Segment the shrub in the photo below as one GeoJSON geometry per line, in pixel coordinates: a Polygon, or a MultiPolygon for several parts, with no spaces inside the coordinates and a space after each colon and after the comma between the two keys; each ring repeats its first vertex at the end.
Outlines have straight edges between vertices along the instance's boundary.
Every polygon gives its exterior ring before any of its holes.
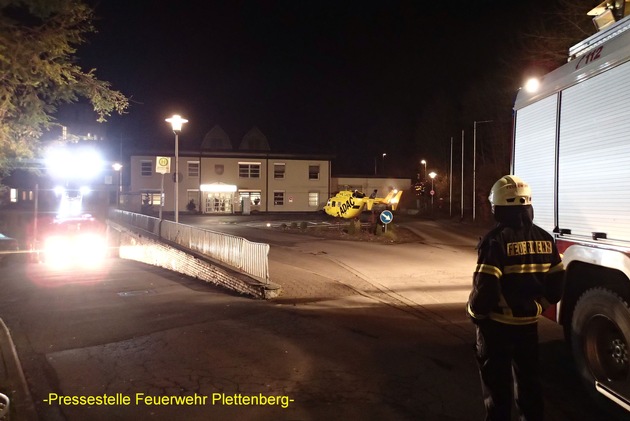
{"type": "Polygon", "coordinates": [[[305,221],[302,221],[300,224],[300,229],[302,230],[306,230],[308,225],[309,224],[305,221]]]}
{"type": "Polygon", "coordinates": [[[354,235],[361,232],[361,224],[359,220],[350,220],[348,224],[347,230],[348,234],[354,235]]]}
{"type": "Polygon", "coordinates": [[[386,232],[382,233],[383,237],[384,237],[392,241],[396,241],[398,237],[395,231],[388,228],[388,229],[386,232]]]}

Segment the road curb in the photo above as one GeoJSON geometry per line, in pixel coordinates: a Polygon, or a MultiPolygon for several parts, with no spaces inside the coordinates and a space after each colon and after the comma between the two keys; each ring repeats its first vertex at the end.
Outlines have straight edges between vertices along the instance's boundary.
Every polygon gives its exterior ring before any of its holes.
{"type": "Polygon", "coordinates": [[[4,322],[0,317],[0,355],[4,370],[5,380],[5,387],[8,387],[7,394],[11,398],[10,406],[9,419],[29,421],[37,421],[38,419],[34,403],[27,384],[18,355],[9,330],[4,322]]]}

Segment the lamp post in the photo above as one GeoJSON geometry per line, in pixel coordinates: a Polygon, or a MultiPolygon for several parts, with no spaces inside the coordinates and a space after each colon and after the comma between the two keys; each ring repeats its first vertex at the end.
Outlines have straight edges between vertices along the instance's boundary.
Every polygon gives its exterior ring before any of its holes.
{"type": "Polygon", "coordinates": [[[116,197],[117,208],[120,208],[120,201],[122,190],[122,171],[123,165],[117,162],[112,165],[112,167],[117,173],[118,171],[118,185],[116,197]]]}
{"type": "Polygon", "coordinates": [[[175,157],[174,198],[175,202],[174,207],[174,217],[175,223],[178,223],[179,217],[178,206],[179,196],[178,198],[179,182],[179,174],[178,157],[179,153],[178,148],[178,136],[182,129],[183,124],[188,122],[188,120],[184,119],[179,115],[173,115],[172,117],[165,120],[171,124],[173,132],[175,135],[175,157]]]}
{"type": "Polygon", "coordinates": [[[387,154],[385,153],[382,154],[382,159],[383,175],[385,175],[385,158],[387,154]]]}
{"type": "Polygon", "coordinates": [[[492,122],[492,120],[485,120],[483,121],[474,121],[473,130],[473,181],[472,196],[473,194],[472,201],[472,219],[474,223],[476,219],[476,151],[477,139],[476,135],[477,131],[477,124],[488,123],[492,122]]]}
{"type": "Polygon", "coordinates": [[[424,181],[426,179],[427,175],[427,169],[426,171],[427,161],[423,159],[420,162],[420,164],[424,166],[424,172],[422,180],[424,181]]]}
{"type": "Polygon", "coordinates": [[[431,210],[433,214],[434,192],[435,194],[434,187],[434,179],[437,175],[437,173],[433,172],[432,172],[428,174],[431,179],[431,189],[430,193],[431,197],[431,210]]]}

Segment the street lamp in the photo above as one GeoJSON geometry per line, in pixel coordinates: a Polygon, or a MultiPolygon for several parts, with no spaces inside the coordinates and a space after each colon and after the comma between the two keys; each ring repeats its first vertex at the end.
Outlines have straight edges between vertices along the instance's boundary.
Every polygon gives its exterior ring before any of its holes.
{"type": "Polygon", "coordinates": [[[424,181],[426,179],[427,173],[426,167],[427,165],[427,161],[423,159],[420,161],[421,165],[424,165],[424,172],[422,180],[424,181]]]}
{"type": "Polygon", "coordinates": [[[117,191],[116,198],[117,207],[120,208],[120,199],[122,192],[122,171],[123,165],[117,162],[112,165],[112,167],[117,173],[118,171],[118,187],[117,191]]]}
{"type": "Polygon", "coordinates": [[[437,173],[433,172],[432,172],[428,174],[431,179],[431,189],[430,193],[431,197],[431,209],[433,213],[434,192],[435,194],[434,187],[434,179],[437,175],[437,173]]]}
{"type": "Polygon", "coordinates": [[[175,202],[174,206],[174,210],[175,218],[174,216],[175,223],[178,223],[178,214],[179,216],[178,207],[179,174],[178,157],[179,153],[178,148],[178,136],[182,129],[183,124],[188,122],[188,120],[184,119],[179,115],[173,115],[172,117],[165,120],[165,121],[170,123],[173,131],[175,135],[175,158],[174,197],[175,202]]]}
{"type": "Polygon", "coordinates": [[[473,188],[472,195],[473,193],[472,204],[472,217],[474,223],[476,219],[476,153],[477,139],[476,135],[477,131],[477,124],[484,123],[491,123],[493,120],[485,120],[483,121],[474,121],[473,138],[473,188]]]}
{"type": "Polygon", "coordinates": [[[382,154],[383,166],[383,175],[385,175],[385,158],[387,154],[385,153],[382,154]]]}

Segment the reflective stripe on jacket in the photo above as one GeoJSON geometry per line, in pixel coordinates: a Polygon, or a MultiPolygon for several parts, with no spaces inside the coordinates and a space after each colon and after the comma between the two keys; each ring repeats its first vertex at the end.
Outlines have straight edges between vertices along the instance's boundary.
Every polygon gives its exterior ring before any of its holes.
{"type": "Polygon", "coordinates": [[[515,229],[505,226],[499,226],[490,232],[480,243],[478,260],[473,279],[473,286],[467,306],[468,315],[478,320],[489,318],[505,324],[524,324],[535,323],[543,311],[542,302],[555,303],[559,301],[562,291],[563,276],[564,268],[553,237],[543,229],[533,225],[526,228],[515,229]]]}

